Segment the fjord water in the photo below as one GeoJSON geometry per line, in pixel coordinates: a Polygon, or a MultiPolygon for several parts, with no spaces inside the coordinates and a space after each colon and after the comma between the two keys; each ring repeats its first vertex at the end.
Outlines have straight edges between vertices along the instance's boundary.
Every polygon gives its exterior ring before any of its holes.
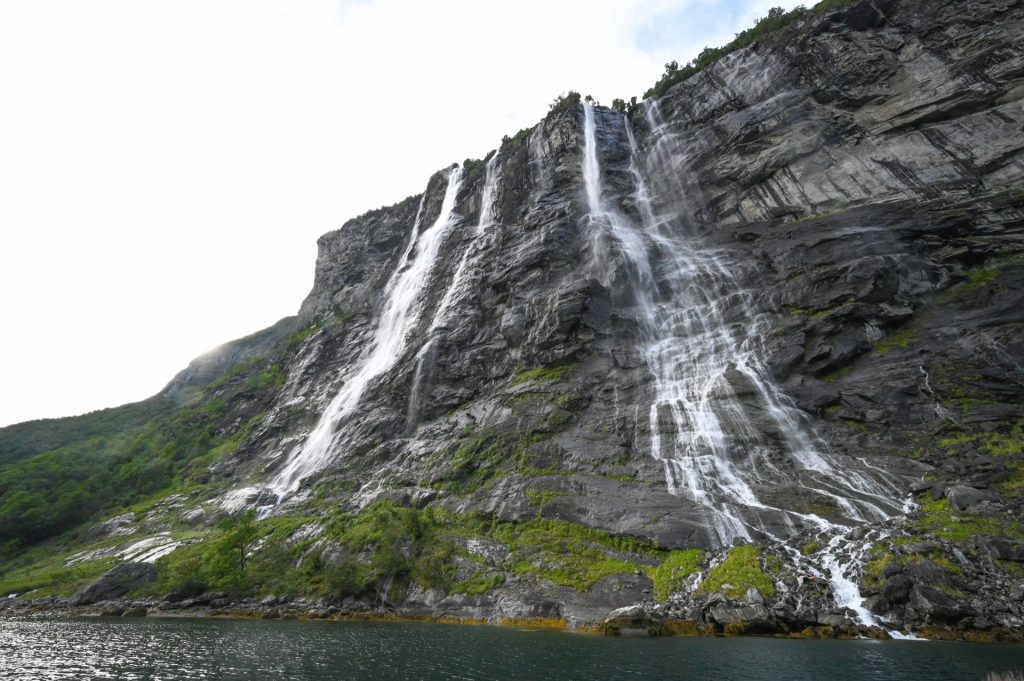
{"type": "Polygon", "coordinates": [[[811,641],[744,638],[611,638],[552,631],[524,631],[497,627],[374,622],[245,621],[201,619],[77,619],[0,620],[0,677],[7,679],[171,679],[435,680],[448,679],[479,680],[527,679],[590,680],[643,679],[783,681],[828,680],[931,681],[980,681],[988,671],[1007,671],[1024,667],[1024,648],[1015,646],[880,641],[811,641]]]}

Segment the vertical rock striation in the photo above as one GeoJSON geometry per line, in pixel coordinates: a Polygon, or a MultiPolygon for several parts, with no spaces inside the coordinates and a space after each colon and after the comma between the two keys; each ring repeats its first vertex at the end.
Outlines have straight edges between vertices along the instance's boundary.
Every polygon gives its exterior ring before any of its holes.
{"type": "MultiPolygon", "coordinates": [[[[587,103],[558,105],[536,127],[506,139],[486,159],[435,173],[422,194],[358,217],[320,239],[314,286],[295,317],[192,364],[164,392],[184,402],[216,372],[255,354],[277,352],[282,359],[280,386],[232,413],[251,420],[257,401],[263,415],[211,469],[223,510],[257,507],[274,516],[326,505],[355,513],[378,500],[500,522],[546,519],[641,539],[660,549],[707,549],[712,560],[671,553],[688,572],[620,574],[576,592],[521,580],[515,568],[489,577],[488,595],[408,593],[409,611],[468,616],[595,618],[658,592],[667,606],[624,608],[607,626],[670,630],[668,619],[686,619],[719,631],[778,632],[848,623],[1020,629],[1024,612],[1000,594],[1024,593],[1019,574],[1024,547],[1024,144],[1024,7],[1019,0],[866,0],[843,8],[810,13],[623,114],[587,103]],[[771,567],[785,589],[763,584],[738,594],[728,571],[771,567]],[[734,543],[767,547],[760,552],[725,552],[734,543]]],[[[475,537],[462,548],[496,570],[509,551],[475,537]]],[[[614,548],[613,562],[646,561],[637,548],[614,548]]]]}

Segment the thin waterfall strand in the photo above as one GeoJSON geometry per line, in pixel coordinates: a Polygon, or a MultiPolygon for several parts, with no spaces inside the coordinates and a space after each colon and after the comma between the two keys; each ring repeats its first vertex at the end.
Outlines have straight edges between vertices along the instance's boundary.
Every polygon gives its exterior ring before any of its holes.
{"type": "MultiPolygon", "coordinates": [[[[430,328],[431,332],[449,322],[452,308],[455,302],[467,293],[468,267],[474,255],[479,256],[479,252],[470,245],[463,253],[452,279],[441,300],[433,317],[430,328]]],[[[496,209],[495,200],[496,191],[500,176],[496,168],[498,154],[496,150],[487,162],[485,168],[485,179],[480,202],[480,216],[473,234],[474,242],[485,233],[488,227],[493,224],[496,209]]]]}
{"type": "Polygon", "coordinates": [[[413,374],[413,382],[409,392],[406,419],[406,432],[413,432],[419,420],[425,382],[428,383],[440,330],[451,323],[456,303],[471,294],[470,273],[482,255],[482,248],[478,247],[480,239],[494,222],[496,189],[500,178],[497,169],[498,153],[496,149],[486,163],[484,185],[481,193],[480,212],[477,224],[471,235],[472,243],[465,248],[449,284],[446,288],[432,316],[425,341],[416,354],[416,367],[413,374]]]}
{"type": "Polygon", "coordinates": [[[323,468],[333,455],[332,449],[339,424],[357,409],[362,396],[370,382],[393,367],[403,352],[409,335],[418,320],[421,304],[421,294],[435,265],[440,248],[454,221],[455,202],[463,177],[462,168],[451,169],[439,216],[431,227],[419,234],[419,212],[407,247],[385,289],[385,303],[367,355],[352,375],[348,377],[298,451],[294,453],[267,486],[280,500],[293,493],[305,477],[323,468]],[[403,268],[415,248],[415,253],[411,262],[403,268]]]}

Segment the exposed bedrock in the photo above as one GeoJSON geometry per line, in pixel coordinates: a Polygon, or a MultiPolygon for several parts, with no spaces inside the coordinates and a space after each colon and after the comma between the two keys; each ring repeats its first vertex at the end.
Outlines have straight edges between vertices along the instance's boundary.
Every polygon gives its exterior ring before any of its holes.
{"type": "Polygon", "coordinates": [[[282,361],[273,393],[234,392],[226,417],[240,433],[238,446],[210,468],[222,512],[254,507],[271,516],[312,508],[363,509],[376,500],[500,522],[554,519],[642,539],[660,549],[707,549],[693,575],[711,575],[733,545],[759,545],[756,560],[784,589],[679,580],[668,597],[645,571],[652,554],[606,556],[645,567],[574,589],[527,577],[491,555],[457,566],[464,581],[486,562],[489,580],[474,593],[442,593],[410,586],[407,613],[489,618],[557,618],[599,624],[609,629],[671,633],[683,621],[731,633],[851,634],[900,628],[1019,632],[1024,614],[1008,594],[1023,594],[1024,495],[1024,8],[1018,0],[876,0],[808,15],[622,114],[586,103],[559,105],[533,129],[506,139],[482,160],[445,168],[428,179],[423,194],[361,216],[320,238],[314,286],[296,317],[193,363],[166,391],[184,402],[216,372],[272,349],[282,361]]]}

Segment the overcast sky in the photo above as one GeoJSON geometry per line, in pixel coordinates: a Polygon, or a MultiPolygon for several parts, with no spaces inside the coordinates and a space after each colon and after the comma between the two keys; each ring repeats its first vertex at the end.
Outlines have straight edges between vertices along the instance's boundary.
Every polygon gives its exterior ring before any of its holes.
{"type": "Polygon", "coordinates": [[[672,58],[684,63],[706,45],[722,45],[774,5],[795,6],[795,0],[540,0],[440,2],[389,0],[160,0],[90,1],[0,0],[0,356],[3,362],[0,424],[79,413],[152,396],[192,358],[225,341],[256,331],[295,311],[312,284],[317,237],[358,213],[421,192],[431,172],[458,160],[483,157],[503,137],[540,120],[554,96],[571,88],[605,101],[643,94],[672,58]]]}

